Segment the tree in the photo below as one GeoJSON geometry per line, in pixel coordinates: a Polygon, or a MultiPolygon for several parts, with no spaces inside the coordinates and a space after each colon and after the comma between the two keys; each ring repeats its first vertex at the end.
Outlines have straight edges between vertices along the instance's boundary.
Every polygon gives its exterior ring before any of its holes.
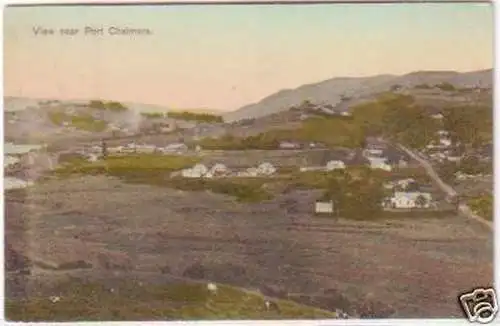
{"type": "Polygon", "coordinates": [[[106,158],[108,154],[107,145],[105,141],[103,139],[102,144],[102,154],[103,158],[106,158]]]}
{"type": "Polygon", "coordinates": [[[91,100],[89,104],[89,107],[97,109],[101,109],[105,108],[105,105],[103,101],[99,100],[91,100]]]}
{"type": "Polygon", "coordinates": [[[124,105],[119,102],[112,101],[112,102],[107,103],[106,108],[112,111],[126,111],[127,109],[124,105]]]}
{"type": "Polygon", "coordinates": [[[451,84],[447,82],[443,82],[434,86],[444,91],[453,91],[457,89],[451,84]]]}
{"type": "Polygon", "coordinates": [[[415,204],[418,206],[416,207],[424,208],[427,204],[427,198],[420,194],[417,198],[416,197],[415,204]]]}

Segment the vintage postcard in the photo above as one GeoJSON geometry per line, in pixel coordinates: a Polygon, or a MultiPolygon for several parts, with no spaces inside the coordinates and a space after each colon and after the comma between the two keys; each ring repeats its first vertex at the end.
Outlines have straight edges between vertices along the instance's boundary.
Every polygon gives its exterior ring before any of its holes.
{"type": "Polygon", "coordinates": [[[277,4],[247,4],[51,5],[7,6],[4,15],[4,109],[5,317],[11,321],[126,321],[405,318],[464,318],[485,323],[495,318],[498,308],[493,283],[493,6],[488,3],[355,3],[277,4]]]}

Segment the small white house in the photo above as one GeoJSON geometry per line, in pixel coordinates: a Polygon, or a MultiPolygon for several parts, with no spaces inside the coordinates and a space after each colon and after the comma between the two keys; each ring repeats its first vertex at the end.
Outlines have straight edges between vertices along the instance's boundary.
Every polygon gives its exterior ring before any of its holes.
{"type": "Polygon", "coordinates": [[[90,153],[87,157],[87,160],[90,162],[97,162],[99,159],[99,155],[91,153],[91,155],[90,153]]]}
{"type": "Polygon", "coordinates": [[[440,140],[439,140],[441,145],[445,147],[450,147],[452,143],[450,139],[446,138],[440,138],[440,140]]]}
{"type": "Polygon", "coordinates": [[[252,167],[245,170],[246,171],[241,171],[236,174],[240,177],[256,177],[258,176],[258,172],[257,168],[252,167]]]}
{"type": "Polygon", "coordinates": [[[308,166],[306,167],[300,167],[299,170],[301,172],[316,171],[320,171],[325,169],[325,167],[319,166],[308,166]]]}
{"type": "Polygon", "coordinates": [[[172,143],[174,144],[170,144],[164,147],[162,151],[165,152],[180,152],[187,151],[188,149],[187,145],[186,145],[183,143],[172,143]]]}
{"type": "Polygon", "coordinates": [[[332,214],[333,212],[333,202],[331,201],[317,201],[315,204],[315,213],[318,214],[332,214]]]}
{"type": "Polygon", "coordinates": [[[457,162],[461,160],[461,156],[453,155],[449,155],[451,156],[446,156],[446,160],[450,161],[451,162],[457,162]]]}
{"type": "Polygon", "coordinates": [[[200,178],[204,176],[209,172],[207,167],[205,165],[201,164],[196,164],[194,167],[187,169],[182,170],[181,173],[182,176],[188,178],[200,178]]]}
{"type": "Polygon", "coordinates": [[[212,167],[208,173],[209,173],[213,176],[222,176],[227,175],[230,171],[224,164],[218,163],[212,167]]]}
{"type": "Polygon", "coordinates": [[[415,191],[417,192],[395,192],[392,197],[388,200],[390,207],[395,208],[403,209],[418,208],[430,208],[432,201],[432,197],[430,193],[415,191]]]}
{"type": "Polygon", "coordinates": [[[276,172],[276,168],[270,163],[266,162],[261,164],[257,167],[257,170],[258,174],[265,175],[271,175],[275,173],[276,172]]]}
{"type": "Polygon", "coordinates": [[[281,143],[280,141],[279,148],[282,149],[296,149],[300,148],[300,145],[298,143],[287,141],[282,141],[281,143]]]}
{"type": "Polygon", "coordinates": [[[340,160],[332,160],[328,162],[327,162],[326,166],[326,170],[329,171],[335,170],[338,169],[345,169],[345,167],[346,167],[344,162],[340,160]]]}
{"type": "Polygon", "coordinates": [[[448,131],[444,130],[438,130],[437,133],[440,137],[449,137],[450,133],[448,131]]]}
{"type": "Polygon", "coordinates": [[[387,163],[387,159],[385,158],[369,158],[370,164],[370,168],[375,169],[381,169],[387,171],[392,171],[392,167],[391,165],[387,163]]]}
{"type": "Polygon", "coordinates": [[[368,148],[367,150],[366,148],[364,152],[365,156],[379,156],[383,154],[383,150],[382,149],[374,148],[368,148]]]}
{"type": "Polygon", "coordinates": [[[440,120],[444,118],[443,114],[439,113],[431,115],[431,118],[438,120],[440,120]]]}
{"type": "Polygon", "coordinates": [[[407,178],[405,179],[397,180],[396,183],[398,186],[404,189],[408,188],[409,185],[417,182],[412,178],[407,178]]]}

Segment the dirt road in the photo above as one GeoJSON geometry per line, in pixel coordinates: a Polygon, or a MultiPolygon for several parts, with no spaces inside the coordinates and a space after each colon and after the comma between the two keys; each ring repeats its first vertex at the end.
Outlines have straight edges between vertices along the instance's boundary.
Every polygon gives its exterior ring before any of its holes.
{"type": "MultiPolygon", "coordinates": [[[[436,183],[440,188],[444,192],[451,198],[457,196],[457,192],[450,186],[443,181],[429,162],[420,155],[416,153],[404,146],[398,143],[398,147],[404,151],[414,159],[418,161],[424,168],[429,175],[436,183]]],[[[464,203],[460,203],[458,209],[461,214],[482,224],[489,228],[491,230],[493,230],[493,223],[477,215],[464,203]]]]}

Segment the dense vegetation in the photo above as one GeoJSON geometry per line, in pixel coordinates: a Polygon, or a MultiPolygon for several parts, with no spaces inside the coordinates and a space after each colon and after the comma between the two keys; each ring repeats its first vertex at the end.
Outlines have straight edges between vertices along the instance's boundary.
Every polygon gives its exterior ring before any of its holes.
{"type": "Polygon", "coordinates": [[[414,98],[408,95],[398,95],[390,93],[386,93],[381,95],[377,100],[364,103],[356,106],[352,108],[353,118],[357,124],[363,131],[365,135],[381,135],[396,142],[415,148],[424,148],[428,143],[436,138],[436,132],[439,127],[433,119],[429,115],[424,108],[416,105],[414,98]]]}
{"type": "Polygon", "coordinates": [[[168,113],[168,117],[181,120],[192,121],[211,123],[221,123],[224,121],[223,120],[222,116],[206,113],[197,113],[186,111],[179,112],[171,111],[169,112],[168,113]]]}
{"type": "Polygon", "coordinates": [[[483,218],[488,220],[492,220],[493,218],[493,210],[494,206],[493,201],[493,195],[491,194],[487,194],[489,195],[484,195],[479,197],[473,198],[469,200],[468,204],[475,213],[483,218]]]}
{"type": "Polygon", "coordinates": [[[107,110],[117,112],[121,112],[126,111],[129,109],[128,108],[119,102],[113,101],[106,102],[99,100],[93,100],[89,102],[89,107],[93,109],[103,110],[107,110]]]}
{"type": "Polygon", "coordinates": [[[205,284],[176,283],[164,285],[152,284],[140,286],[132,279],[117,281],[113,282],[114,292],[110,291],[111,286],[106,286],[101,283],[71,279],[61,286],[63,290],[60,302],[52,303],[47,297],[31,297],[27,300],[17,301],[7,299],[5,305],[6,318],[10,320],[23,321],[103,321],[174,320],[185,320],[248,319],[305,318],[331,318],[336,317],[334,313],[298,304],[290,301],[276,300],[281,311],[267,311],[264,304],[264,298],[257,293],[241,290],[230,286],[218,285],[218,292],[214,295],[208,291],[205,284]]]}
{"type": "Polygon", "coordinates": [[[357,178],[353,178],[350,173],[338,173],[337,177],[329,179],[323,199],[332,201],[337,215],[344,218],[355,219],[373,219],[381,216],[382,210],[381,204],[386,194],[382,186],[382,181],[378,178],[372,175],[370,169],[366,169],[362,171],[363,175],[357,178]]]}
{"type": "Polygon", "coordinates": [[[146,118],[151,119],[162,118],[166,116],[166,113],[160,112],[142,112],[141,115],[146,118]]]}
{"type": "Polygon", "coordinates": [[[487,106],[472,105],[470,106],[464,106],[450,107],[443,110],[443,125],[444,129],[450,131],[451,140],[455,143],[459,142],[469,147],[477,147],[483,144],[491,142],[493,137],[493,112],[492,108],[487,106]]]}
{"type": "Polygon", "coordinates": [[[49,112],[49,118],[52,123],[58,126],[63,126],[66,122],[70,126],[75,128],[81,130],[96,132],[104,131],[107,127],[107,123],[104,121],[96,119],[90,114],[83,113],[71,115],[63,112],[49,112]]]}
{"type": "Polygon", "coordinates": [[[348,118],[331,116],[324,115],[310,118],[304,121],[301,127],[297,129],[273,129],[254,136],[244,137],[236,137],[231,135],[227,135],[220,138],[205,138],[198,143],[205,149],[234,150],[242,150],[259,149],[266,150],[279,148],[280,142],[285,141],[312,142],[324,144],[329,147],[344,147],[355,148],[360,146],[363,142],[364,136],[360,131],[352,120],[348,118]]]}

